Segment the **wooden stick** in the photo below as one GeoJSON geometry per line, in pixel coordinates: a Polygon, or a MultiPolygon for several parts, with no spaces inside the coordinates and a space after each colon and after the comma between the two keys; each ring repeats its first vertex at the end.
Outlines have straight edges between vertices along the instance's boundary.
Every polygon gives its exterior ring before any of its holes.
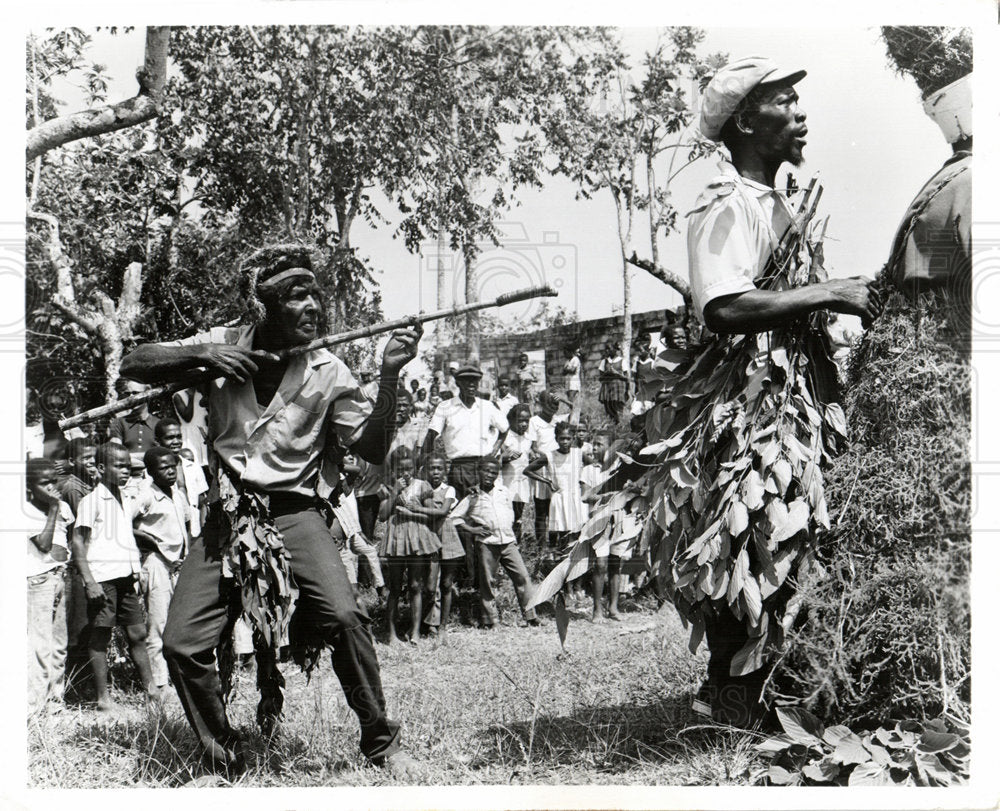
{"type": "MultiPolygon", "coordinates": [[[[504,306],[509,304],[540,297],[553,297],[558,294],[550,287],[544,286],[520,290],[501,295],[492,301],[468,303],[429,313],[424,313],[380,323],[325,337],[291,348],[280,353],[282,360],[305,354],[314,350],[333,346],[391,331],[484,309],[504,306]]],[[[217,373],[206,371],[192,376],[186,381],[160,385],[117,401],[69,417],[59,421],[59,429],[65,430],[118,413],[130,411],[159,397],[197,386],[220,377],[217,373]]]]}

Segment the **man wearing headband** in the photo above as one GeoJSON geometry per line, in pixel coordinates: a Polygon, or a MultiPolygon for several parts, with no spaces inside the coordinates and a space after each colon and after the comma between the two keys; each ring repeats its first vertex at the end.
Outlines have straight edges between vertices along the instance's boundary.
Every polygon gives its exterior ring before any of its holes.
{"type": "MultiPolygon", "coordinates": [[[[363,394],[347,366],[326,348],[289,359],[280,359],[279,352],[314,340],[325,332],[323,305],[307,247],[281,244],[257,251],[242,266],[241,285],[252,324],[218,328],[177,342],[139,346],[122,361],[121,375],[146,382],[177,380],[203,368],[219,374],[209,386],[209,445],[216,458],[220,499],[212,507],[201,539],[194,541],[180,573],[163,637],[164,654],[184,708],[211,766],[230,772],[245,769],[243,744],[226,715],[215,651],[235,622],[233,574],[245,584],[235,598],[254,625],[259,648],[275,654],[282,629],[259,603],[277,599],[266,591],[253,605],[253,581],[269,575],[231,553],[245,538],[247,525],[268,543],[254,547],[278,565],[290,567],[290,588],[298,590],[288,634],[293,652],[306,649],[315,658],[323,647],[333,648],[333,667],[361,724],[361,752],[373,763],[386,766],[399,776],[413,778],[417,764],[399,748],[399,726],[388,720],[368,616],[357,604],[331,533],[342,532],[337,522],[328,528],[324,506],[339,499],[339,460],[347,449],[371,463],[381,463],[392,441],[399,372],[416,354],[420,328],[394,331],[384,350],[378,392],[374,402],[363,394]]],[[[275,721],[281,705],[280,675],[271,674],[271,705],[263,701],[258,711],[275,721]]]]}

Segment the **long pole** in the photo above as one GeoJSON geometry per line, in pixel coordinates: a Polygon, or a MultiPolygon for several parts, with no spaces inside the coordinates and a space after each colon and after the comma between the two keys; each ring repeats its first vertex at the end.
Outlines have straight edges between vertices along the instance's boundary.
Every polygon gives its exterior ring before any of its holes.
{"type": "MultiPolygon", "coordinates": [[[[497,307],[539,297],[552,297],[558,295],[551,287],[543,286],[516,291],[501,295],[492,301],[463,304],[429,313],[425,313],[384,322],[321,338],[283,351],[279,354],[283,360],[305,354],[316,349],[325,348],[376,335],[440,319],[462,315],[475,310],[497,307]]],[[[192,376],[184,381],[160,385],[109,404],[60,420],[58,424],[62,431],[118,413],[129,411],[154,399],[205,383],[219,377],[218,373],[206,371],[192,376]]]]}

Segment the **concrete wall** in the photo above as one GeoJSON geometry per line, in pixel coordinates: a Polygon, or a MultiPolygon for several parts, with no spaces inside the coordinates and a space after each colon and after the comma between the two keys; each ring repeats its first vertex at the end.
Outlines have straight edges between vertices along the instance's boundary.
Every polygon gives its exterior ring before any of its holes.
{"type": "MultiPolygon", "coordinates": [[[[517,367],[519,353],[540,350],[545,352],[547,385],[556,388],[563,388],[562,368],[565,361],[564,346],[573,345],[582,347],[582,374],[584,382],[597,380],[599,364],[604,355],[604,348],[609,341],[621,342],[624,320],[620,315],[605,318],[564,324],[530,333],[485,337],[481,341],[480,360],[485,364],[496,361],[503,372],[512,371],[517,367]]],[[[662,309],[632,314],[633,344],[653,333],[656,341],[666,318],[666,310],[662,309]]],[[[461,363],[466,359],[465,343],[452,345],[441,352],[434,368],[442,368],[451,360],[461,363]]]]}

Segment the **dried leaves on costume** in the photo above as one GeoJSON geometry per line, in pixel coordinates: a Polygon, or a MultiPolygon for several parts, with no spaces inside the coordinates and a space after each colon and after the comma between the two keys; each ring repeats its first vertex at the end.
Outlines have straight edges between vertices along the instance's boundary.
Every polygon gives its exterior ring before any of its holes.
{"type": "MultiPolygon", "coordinates": [[[[662,388],[646,420],[646,444],[635,457],[619,455],[617,475],[631,483],[602,495],[560,575],[555,570],[540,588],[540,602],[567,581],[585,572],[588,536],[615,530],[614,514],[645,514],[643,531],[632,540],[635,549],[647,553],[659,591],[673,602],[684,622],[692,626],[691,649],[695,650],[703,637],[707,618],[726,610],[744,621],[751,640],[733,658],[732,673],[739,676],[761,667],[767,649],[783,640],[782,622],[795,573],[811,552],[817,530],[830,527],[821,468],[847,434],[844,412],[833,400],[837,378],[825,313],[815,313],[764,335],[719,336],[687,353],[673,350],[656,361],[662,388]]],[[[787,289],[827,279],[822,267],[822,234],[826,222],[814,229],[812,222],[821,190],[812,185],[757,286],[763,289],[787,289]]]]}
{"type": "MultiPolygon", "coordinates": [[[[265,735],[272,734],[283,705],[281,690],[285,683],[277,666],[279,647],[287,645],[295,601],[298,593],[291,575],[290,556],[270,514],[268,496],[241,488],[221,465],[218,472],[219,492],[224,519],[228,524],[228,536],[222,551],[223,576],[234,578],[238,594],[232,618],[242,617],[252,629],[257,663],[257,681],[261,696],[257,711],[257,721],[265,735]]],[[[234,655],[232,651],[231,634],[227,634],[218,660],[224,695],[228,696],[233,686],[234,655]]],[[[308,670],[318,659],[322,647],[312,640],[306,648],[297,651],[296,661],[308,670]]]]}

